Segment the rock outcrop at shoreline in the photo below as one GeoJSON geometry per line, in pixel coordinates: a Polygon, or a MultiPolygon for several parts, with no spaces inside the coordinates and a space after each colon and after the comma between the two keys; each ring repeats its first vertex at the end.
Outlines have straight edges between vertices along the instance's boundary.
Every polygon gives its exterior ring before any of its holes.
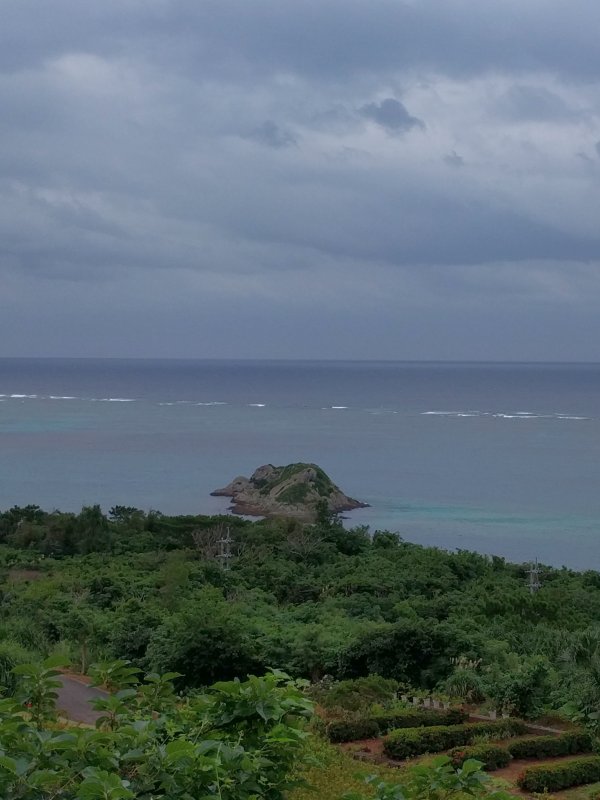
{"type": "Polygon", "coordinates": [[[310,522],[316,521],[319,507],[325,501],[328,512],[335,513],[365,507],[369,505],[346,496],[319,466],[309,463],[298,463],[277,467],[270,464],[259,467],[250,478],[239,476],[223,488],[211,492],[211,496],[223,496],[232,498],[231,510],[237,514],[272,517],[279,516],[293,517],[310,522]]]}

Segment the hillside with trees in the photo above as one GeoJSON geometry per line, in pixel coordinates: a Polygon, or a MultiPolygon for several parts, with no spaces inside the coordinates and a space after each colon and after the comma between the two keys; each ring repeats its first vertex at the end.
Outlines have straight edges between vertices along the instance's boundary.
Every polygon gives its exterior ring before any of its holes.
{"type": "Polygon", "coordinates": [[[525,717],[565,708],[586,717],[600,709],[600,633],[600,574],[543,567],[542,588],[531,594],[527,584],[527,567],[468,552],[451,553],[409,544],[391,532],[370,534],[364,529],[345,530],[337,520],[323,513],[316,524],[277,520],[253,522],[233,517],[170,516],[118,506],[105,516],[99,507],[84,508],[79,514],[45,512],[32,505],[0,513],[0,684],[10,684],[10,668],[20,662],[59,654],[84,673],[91,662],[123,658],[144,671],[179,672],[178,687],[203,687],[216,681],[264,673],[270,667],[282,668],[295,678],[345,680],[376,674],[404,686],[483,704],[525,717]]]}

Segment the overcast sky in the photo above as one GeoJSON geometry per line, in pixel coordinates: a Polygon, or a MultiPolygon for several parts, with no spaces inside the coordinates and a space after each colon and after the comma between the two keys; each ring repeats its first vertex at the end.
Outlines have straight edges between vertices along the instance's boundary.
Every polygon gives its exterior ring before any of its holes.
{"type": "Polygon", "coordinates": [[[600,360],[600,2],[594,0],[103,0],[0,0],[0,355],[573,360],[600,360]]]}

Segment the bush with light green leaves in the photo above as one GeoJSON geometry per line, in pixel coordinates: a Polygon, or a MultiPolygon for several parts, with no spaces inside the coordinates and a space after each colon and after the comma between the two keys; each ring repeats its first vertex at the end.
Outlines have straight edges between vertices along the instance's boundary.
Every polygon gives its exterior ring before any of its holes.
{"type": "Polygon", "coordinates": [[[0,796],[5,800],[129,800],[135,798],[146,800],[282,800],[293,782],[289,777],[303,754],[307,720],[312,716],[312,703],[303,695],[303,687],[280,672],[272,672],[263,677],[217,684],[196,697],[177,697],[172,682],[179,675],[147,675],[142,680],[126,662],[97,667],[95,675],[112,688],[112,693],[93,701],[100,715],[95,728],[59,727],[56,716],[56,698],[60,685],[58,664],[50,659],[42,664],[19,665],[15,670],[21,682],[18,695],[0,700],[0,796]]]}
{"type": "MultiPolygon", "coordinates": [[[[372,800],[451,800],[468,797],[474,800],[514,800],[505,791],[494,791],[490,786],[489,778],[482,770],[482,763],[474,759],[466,760],[459,769],[454,768],[449,757],[441,756],[434,759],[428,764],[415,766],[405,771],[401,780],[391,782],[382,780],[376,776],[369,777],[366,782],[370,785],[372,800]]],[[[366,800],[363,794],[349,793],[343,800],[366,800]]]]}

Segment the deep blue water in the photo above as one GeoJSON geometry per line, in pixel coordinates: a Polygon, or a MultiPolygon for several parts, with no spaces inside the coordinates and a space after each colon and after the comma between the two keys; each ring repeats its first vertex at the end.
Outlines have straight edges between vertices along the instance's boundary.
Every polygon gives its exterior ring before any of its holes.
{"type": "Polygon", "coordinates": [[[266,462],[281,464],[299,460],[318,462],[346,492],[370,503],[371,508],[350,513],[348,523],[397,530],[410,541],[498,554],[520,561],[537,557],[544,563],[600,570],[600,365],[394,363],[390,362],[278,362],[0,359],[0,507],[36,502],[46,508],[76,509],[90,503],[135,505],[171,513],[212,513],[226,508],[226,501],[208,496],[210,491],[266,462]]]}

